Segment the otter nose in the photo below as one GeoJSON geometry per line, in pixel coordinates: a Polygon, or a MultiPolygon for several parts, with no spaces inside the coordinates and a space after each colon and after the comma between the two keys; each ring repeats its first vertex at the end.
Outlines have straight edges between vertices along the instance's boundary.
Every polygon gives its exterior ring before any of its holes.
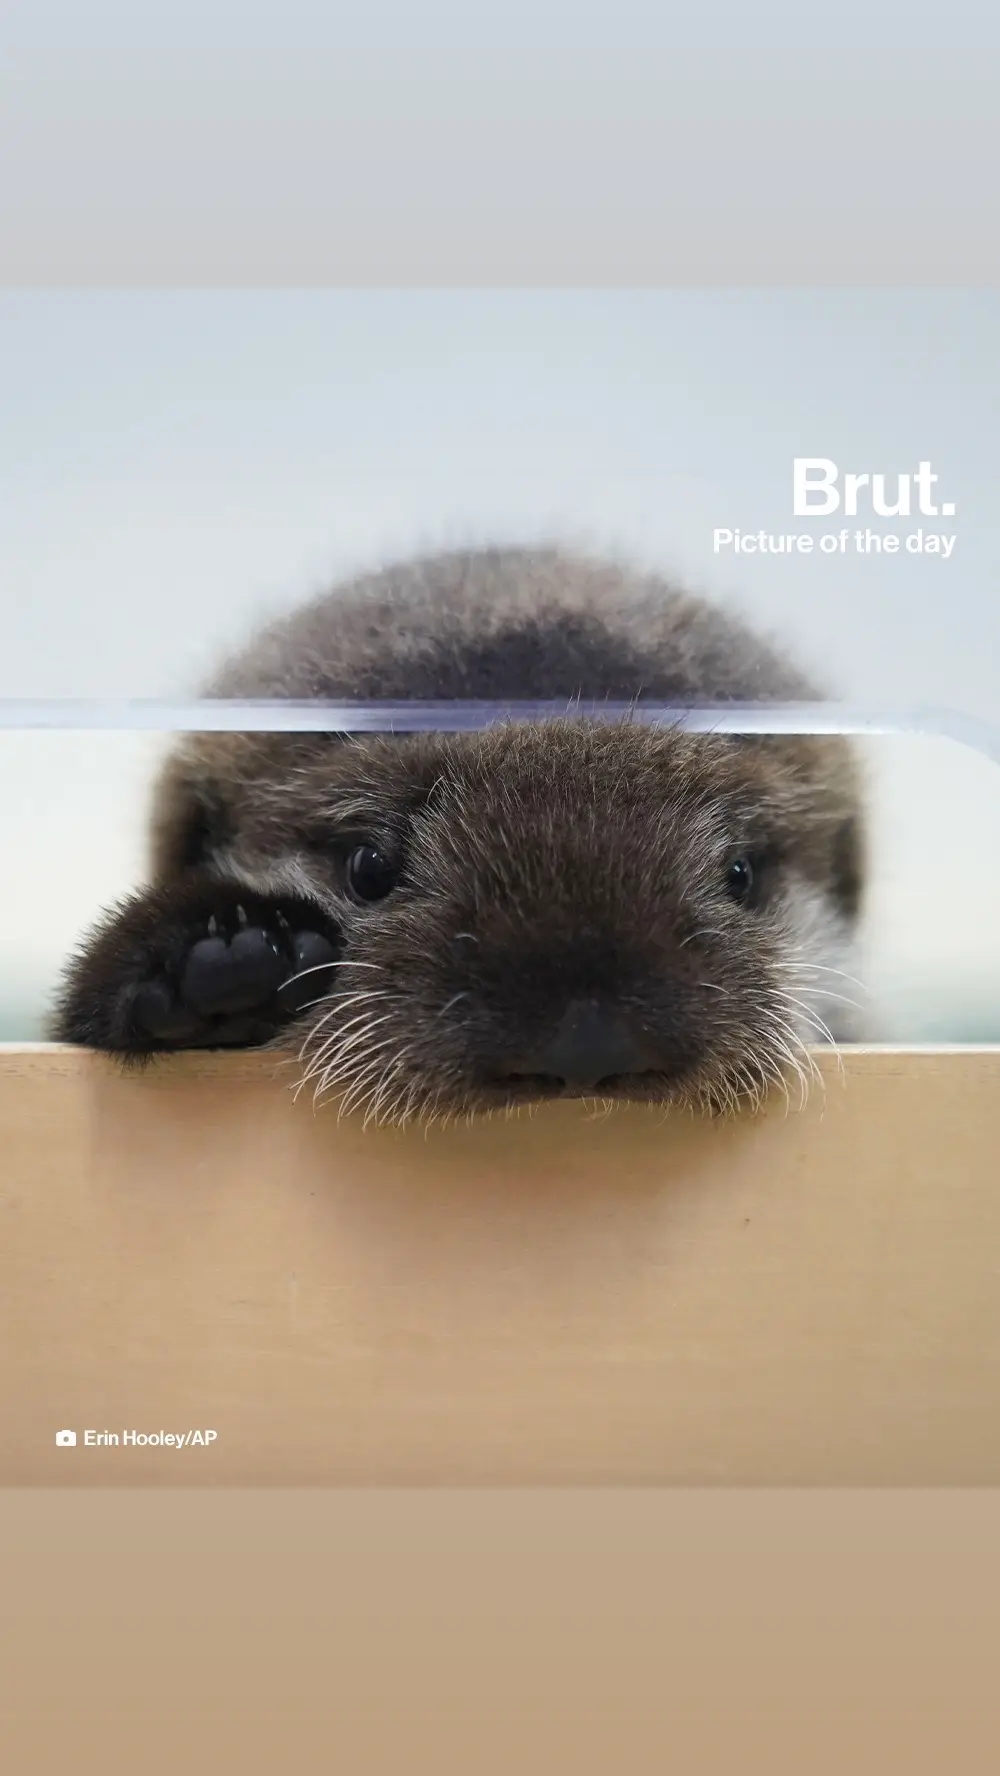
{"type": "Polygon", "coordinates": [[[650,1067],[650,1054],[632,1034],[624,1020],[599,1002],[578,1000],[571,1003],[552,1036],[542,1045],[519,1058],[515,1065],[505,1069],[503,1077],[514,1083],[519,1080],[545,1082],[550,1088],[570,1094],[597,1091],[617,1076],[645,1071],[650,1067]]]}

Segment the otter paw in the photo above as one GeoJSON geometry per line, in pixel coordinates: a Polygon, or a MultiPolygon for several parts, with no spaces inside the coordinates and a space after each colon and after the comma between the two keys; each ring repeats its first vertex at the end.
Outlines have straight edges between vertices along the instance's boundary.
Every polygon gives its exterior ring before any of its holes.
{"type": "Polygon", "coordinates": [[[319,931],[293,929],[286,915],[276,909],[267,921],[250,923],[251,913],[239,903],[226,914],[212,913],[206,922],[204,934],[195,936],[173,967],[165,967],[135,986],[131,1015],[137,1028],[161,1042],[181,1045],[194,1039],[198,1044],[244,1045],[266,1040],[325,990],[338,953],[333,942],[319,931]]]}
{"type": "Polygon", "coordinates": [[[139,1058],[169,1048],[257,1046],[268,1042],[309,1005],[330,991],[341,945],[339,932],[316,905],[292,899],[272,900],[248,894],[234,884],[195,880],[151,889],[132,898],[103,921],[67,970],[54,1029],[55,1039],[139,1058]]]}

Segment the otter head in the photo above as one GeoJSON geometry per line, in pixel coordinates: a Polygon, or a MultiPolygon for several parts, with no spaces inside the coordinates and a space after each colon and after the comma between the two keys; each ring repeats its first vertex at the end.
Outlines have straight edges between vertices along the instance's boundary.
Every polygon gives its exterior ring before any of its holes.
{"type": "Polygon", "coordinates": [[[212,866],[258,890],[307,895],[337,924],[343,947],[334,982],[293,1031],[316,1086],[386,1122],[494,1110],[561,1096],[685,1104],[716,1112],[761,1098],[770,1085],[806,1076],[809,1044],[846,1031],[844,978],[861,890],[860,822],[852,753],[842,739],[732,739],[641,726],[565,721],[496,727],[484,733],[335,743],[245,736],[241,771],[227,770],[227,805],[212,866]]]}

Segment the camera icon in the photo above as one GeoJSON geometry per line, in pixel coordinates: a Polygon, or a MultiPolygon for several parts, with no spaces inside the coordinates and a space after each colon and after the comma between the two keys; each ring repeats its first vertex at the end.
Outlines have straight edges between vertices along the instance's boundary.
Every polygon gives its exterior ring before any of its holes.
{"type": "Polygon", "coordinates": [[[55,1443],[57,1447],[74,1447],[77,1443],[77,1435],[75,1431],[70,1429],[58,1430],[55,1434],[55,1443]]]}

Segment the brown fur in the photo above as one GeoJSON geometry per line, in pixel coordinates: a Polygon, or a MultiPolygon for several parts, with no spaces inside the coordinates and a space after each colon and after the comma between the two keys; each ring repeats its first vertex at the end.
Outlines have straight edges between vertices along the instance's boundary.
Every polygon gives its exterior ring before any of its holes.
{"type": "MultiPolygon", "coordinates": [[[[853,1033],[841,971],[857,925],[864,878],[862,793],[853,748],[840,737],[733,738],[571,718],[495,727],[483,733],[354,739],[317,735],[195,735],[179,742],[153,796],[151,891],[110,917],[69,970],[58,1033],[126,1053],[148,1052],[126,1013],[137,972],[156,970],[170,924],[176,960],[215,892],[310,909],[339,949],[339,965],[319,1004],[265,1037],[301,1047],[321,1088],[345,1090],[377,1116],[444,1113],[521,1102],[545,1092],[537,1078],[509,1078],[542,1044],[570,1000],[610,1007],[640,1041],[647,1065],[606,1094],[725,1107],[785,1079],[823,1019],[840,1035],[853,1033]],[[360,843],[374,844],[400,872],[397,889],[376,904],[354,905],[346,892],[345,859],[360,843]],[[754,857],[754,904],[736,906],[724,890],[728,863],[745,854],[754,857]]],[[[791,665],[732,618],[650,576],[549,550],[498,550],[443,555],[386,569],[329,593],[267,630],[223,668],[207,691],[225,697],[631,699],[638,696],[676,703],[813,698],[815,690],[791,665]]]]}

